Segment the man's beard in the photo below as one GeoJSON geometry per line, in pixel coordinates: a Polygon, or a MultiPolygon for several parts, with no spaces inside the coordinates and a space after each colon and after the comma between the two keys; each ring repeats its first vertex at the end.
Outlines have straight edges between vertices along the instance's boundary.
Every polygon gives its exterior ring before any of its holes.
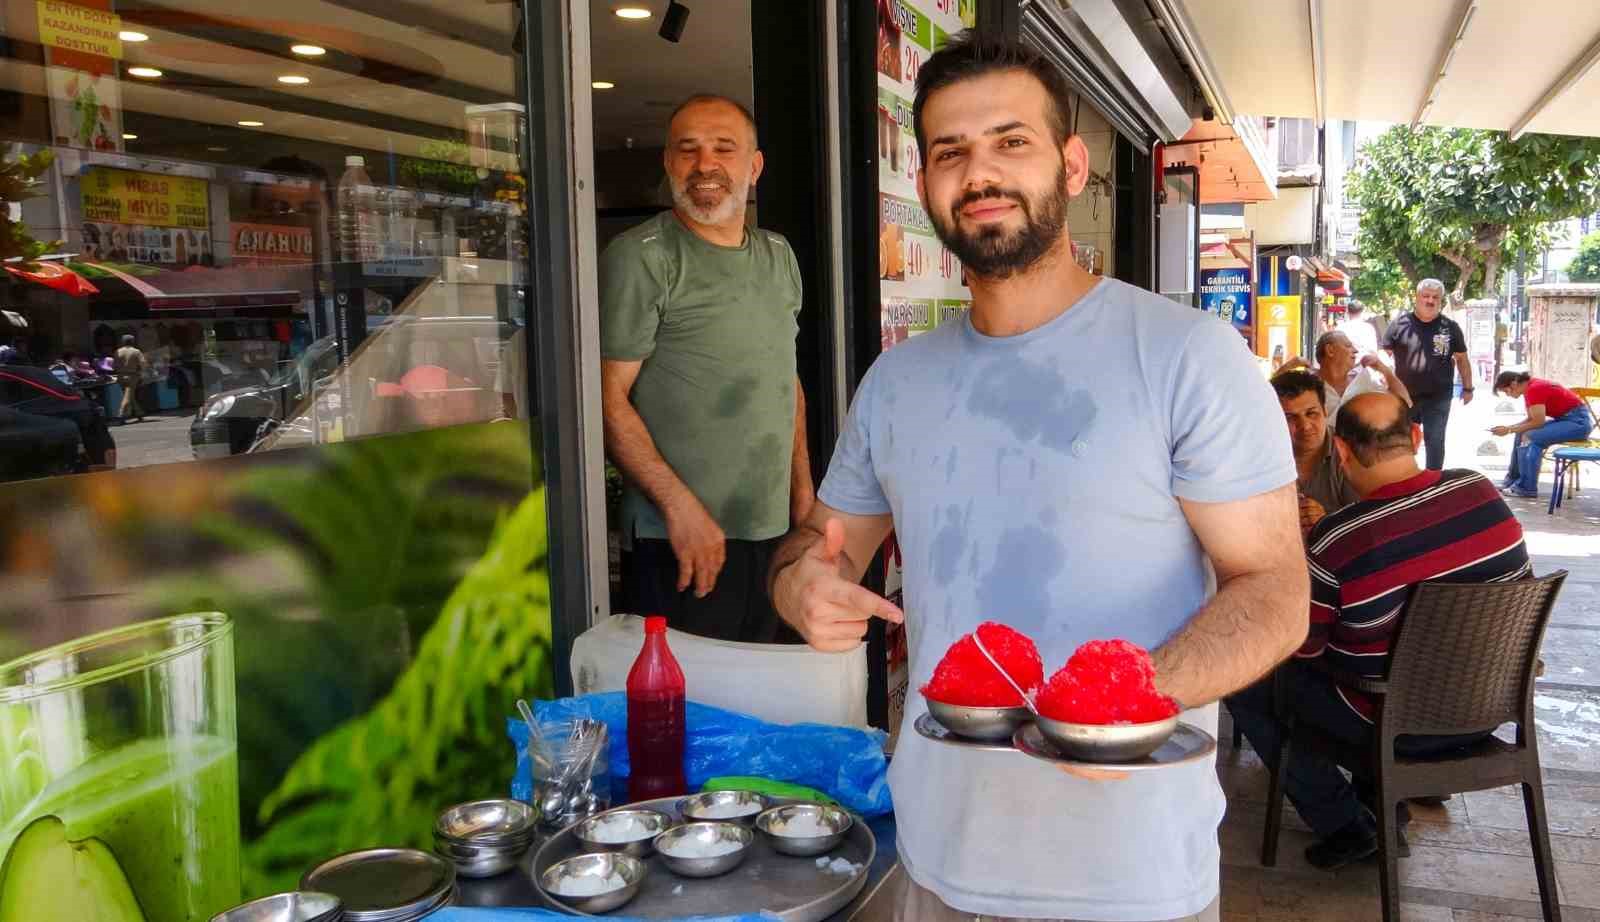
{"type": "Polygon", "coordinates": [[[720,172],[706,174],[697,172],[691,174],[681,182],[674,178],[669,179],[674,205],[701,225],[720,225],[735,219],[748,194],[750,184],[733,182],[727,174],[720,172]],[[690,191],[692,185],[707,181],[717,182],[723,185],[725,191],[719,203],[712,205],[702,205],[696,202],[690,191]]]}
{"type": "Polygon", "coordinates": [[[1069,201],[1064,163],[1058,169],[1051,191],[1031,200],[1019,192],[991,185],[982,189],[969,191],[954,202],[947,217],[942,220],[935,210],[929,214],[937,236],[971,273],[980,277],[1002,279],[1029,269],[1054,248],[1065,230],[1067,205],[1069,201]],[[1023,228],[1013,232],[997,227],[984,227],[972,233],[963,232],[960,223],[960,211],[964,206],[985,199],[1004,199],[1017,203],[1024,218],[1023,228]]]}

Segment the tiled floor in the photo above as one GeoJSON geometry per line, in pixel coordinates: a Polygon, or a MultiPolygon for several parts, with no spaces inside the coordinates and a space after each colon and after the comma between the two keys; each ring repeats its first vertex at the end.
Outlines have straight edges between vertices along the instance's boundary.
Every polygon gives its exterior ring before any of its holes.
{"type": "MultiPolygon", "coordinates": [[[[1540,575],[1561,568],[1570,571],[1543,647],[1546,669],[1536,699],[1547,806],[1565,922],[1600,922],[1600,467],[1589,465],[1584,472],[1586,489],[1551,517],[1543,503],[1513,500],[1540,575]]],[[[1409,833],[1412,857],[1399,860],[1403,916],[1408,922],[1500,922],[1541,917],[1520,792],[1513,787],[1459,796],[1438,809],[1415,807],[1409,833]]],[[[1258,858],[1265,811],[1266,770],[1249,746],[1237,752],[1228,747],[1230,731],[1224,714],[1218,769],[1230,805],[1222,829],[1224,922],[1338,922],[1379,919],[1377,873],[1371,861],[1330,874],[1310,869],[1300,853],[1312,838],[1289,807],[1277,868],[1261,868],[1258,858]]],[[[1477,466],[1498,481],[1505,468],[1504,456],[1485,453],[1484,427],[1515,418],[1497,403],[1457,409],[1451,421],[1449,466],[1477,466]]]]}

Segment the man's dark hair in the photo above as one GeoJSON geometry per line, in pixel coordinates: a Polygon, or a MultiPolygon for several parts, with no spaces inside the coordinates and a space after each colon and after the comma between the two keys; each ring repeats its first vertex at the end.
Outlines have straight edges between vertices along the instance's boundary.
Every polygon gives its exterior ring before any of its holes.
{"type": "Polygon", "coordinates": [[[922,116],[926,101],[934,92],[964,81],[999,72],[1022,71],[1031,75],[1043,85],[1050,99],[1049,126],[1056,145],[1064,144],[1072,130],[1069,117],[1071,92],[1060,71],[1050,60],[1030,46],[970,28],[957,35],[931,56],[919,69],[913,106],[914,129],[919,154],[925,158],[927,153],[927,139],[922,116]]]}
{"type": "Polygon", "coordinates": [[[711,93],[695,93],[682,101],[670,114],[667,123],[670,132],[670,125],[682,112],[693,105],[713,103],[727,104],[737,110],[749,127],[753,147],[758,147],[756,119],[749,108],[737,100],[723,95],[711,93]]]}
{"type": "Polygon", "coordinates": [[[1528,372],[1504,371],[1497,376],[1493,390],[1495,394],[1500,394],[1513,384],[1521,383],[1526,384],[1531,380],[1531,376],[1528,372]]]}
{"type": "Polygon", "coordinates": [[[1335,422],[1334,434],[1347,445],[1363,467],[1370,467],[1396,456],[1414,454],[1410,416],[1405,404],[1395,395],[1374,393],[1361,395],[1342,406],[1335,422]],[[1392,414],[1392,420],[1375,425],[1369,418],[1377,407],[1387,407],[1392,414]]]}
{"type": "Polygon", "coordinates": [[[1365,308],[1364,304],[1358,300],[1350,300],[1347,305],[1347,316],[1352,318],[1364,312],[1365,308]]]}
{"type": "Polygon", "coordinates": [[[1314,393],[1317,397],[1319,405],[1325,410],[1326,394],[1321,380],[1307,371],[1296,369],[1279,373],[1271,378],[1270,383],[1280,400],[1290,400],[1308,392],[1314,393]]]}

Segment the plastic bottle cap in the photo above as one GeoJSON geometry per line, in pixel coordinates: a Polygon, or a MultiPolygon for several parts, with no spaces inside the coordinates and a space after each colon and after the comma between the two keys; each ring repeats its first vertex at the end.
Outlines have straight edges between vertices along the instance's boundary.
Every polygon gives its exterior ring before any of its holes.
{"type": "Polygon", "coordinates": [[[645,620],[645,634],[664,634],[667,630],[667,619],[663,616],[647,616],[645,620]]]}
{"type": "Polygon", "coordinates": [[[345,159],[345,165],[348,167],[364,167],[365,161],[363,155],[347,155],[345,159]]]}

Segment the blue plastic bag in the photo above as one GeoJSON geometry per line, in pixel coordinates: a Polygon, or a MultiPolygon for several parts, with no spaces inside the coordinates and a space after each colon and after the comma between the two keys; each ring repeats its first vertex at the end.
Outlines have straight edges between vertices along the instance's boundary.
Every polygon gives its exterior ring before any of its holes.
{"type": "MultiPolygon", "coordinates": [[[[685,771],[690,790],[697,790],[711,777],[732,775],[758,776],[820,789],[851,810],[868,818],[892,812],[883,747],[887,736],[883,732],[817,724],[780,725],[690,701],[687,705],[685,771]]],[[[615,795],[625,795],[629,767],[626,737],[626,699],[621,691],[534,702],[535,719],[542,724],[586,717],[606,722],[609,734],[609,762],[615,795]]],[[[507,729],[518,753],[511,796],[523,800],[532,799],[532,776],[527,754],[528,728],[520,718],[507,718],[507,729]]],[[[614,796],[613,803],[626,802],[626,796],[614,796]]]]}
{"type": "MultiPolygon", "coordinates": [[[[490,908],[448,907],[439,910],[428,917],[429,922],[569,922],[574,917],[568,914],[544,909],[522,908],[490,908]]],[[[766,914],[745,914],[747,915],[708,917],[684,917],[676,922],[768,922],[778,917],[766,914]]],[[[644,920],[608,917],[611,922],[642,922],[644,920]]]]}

